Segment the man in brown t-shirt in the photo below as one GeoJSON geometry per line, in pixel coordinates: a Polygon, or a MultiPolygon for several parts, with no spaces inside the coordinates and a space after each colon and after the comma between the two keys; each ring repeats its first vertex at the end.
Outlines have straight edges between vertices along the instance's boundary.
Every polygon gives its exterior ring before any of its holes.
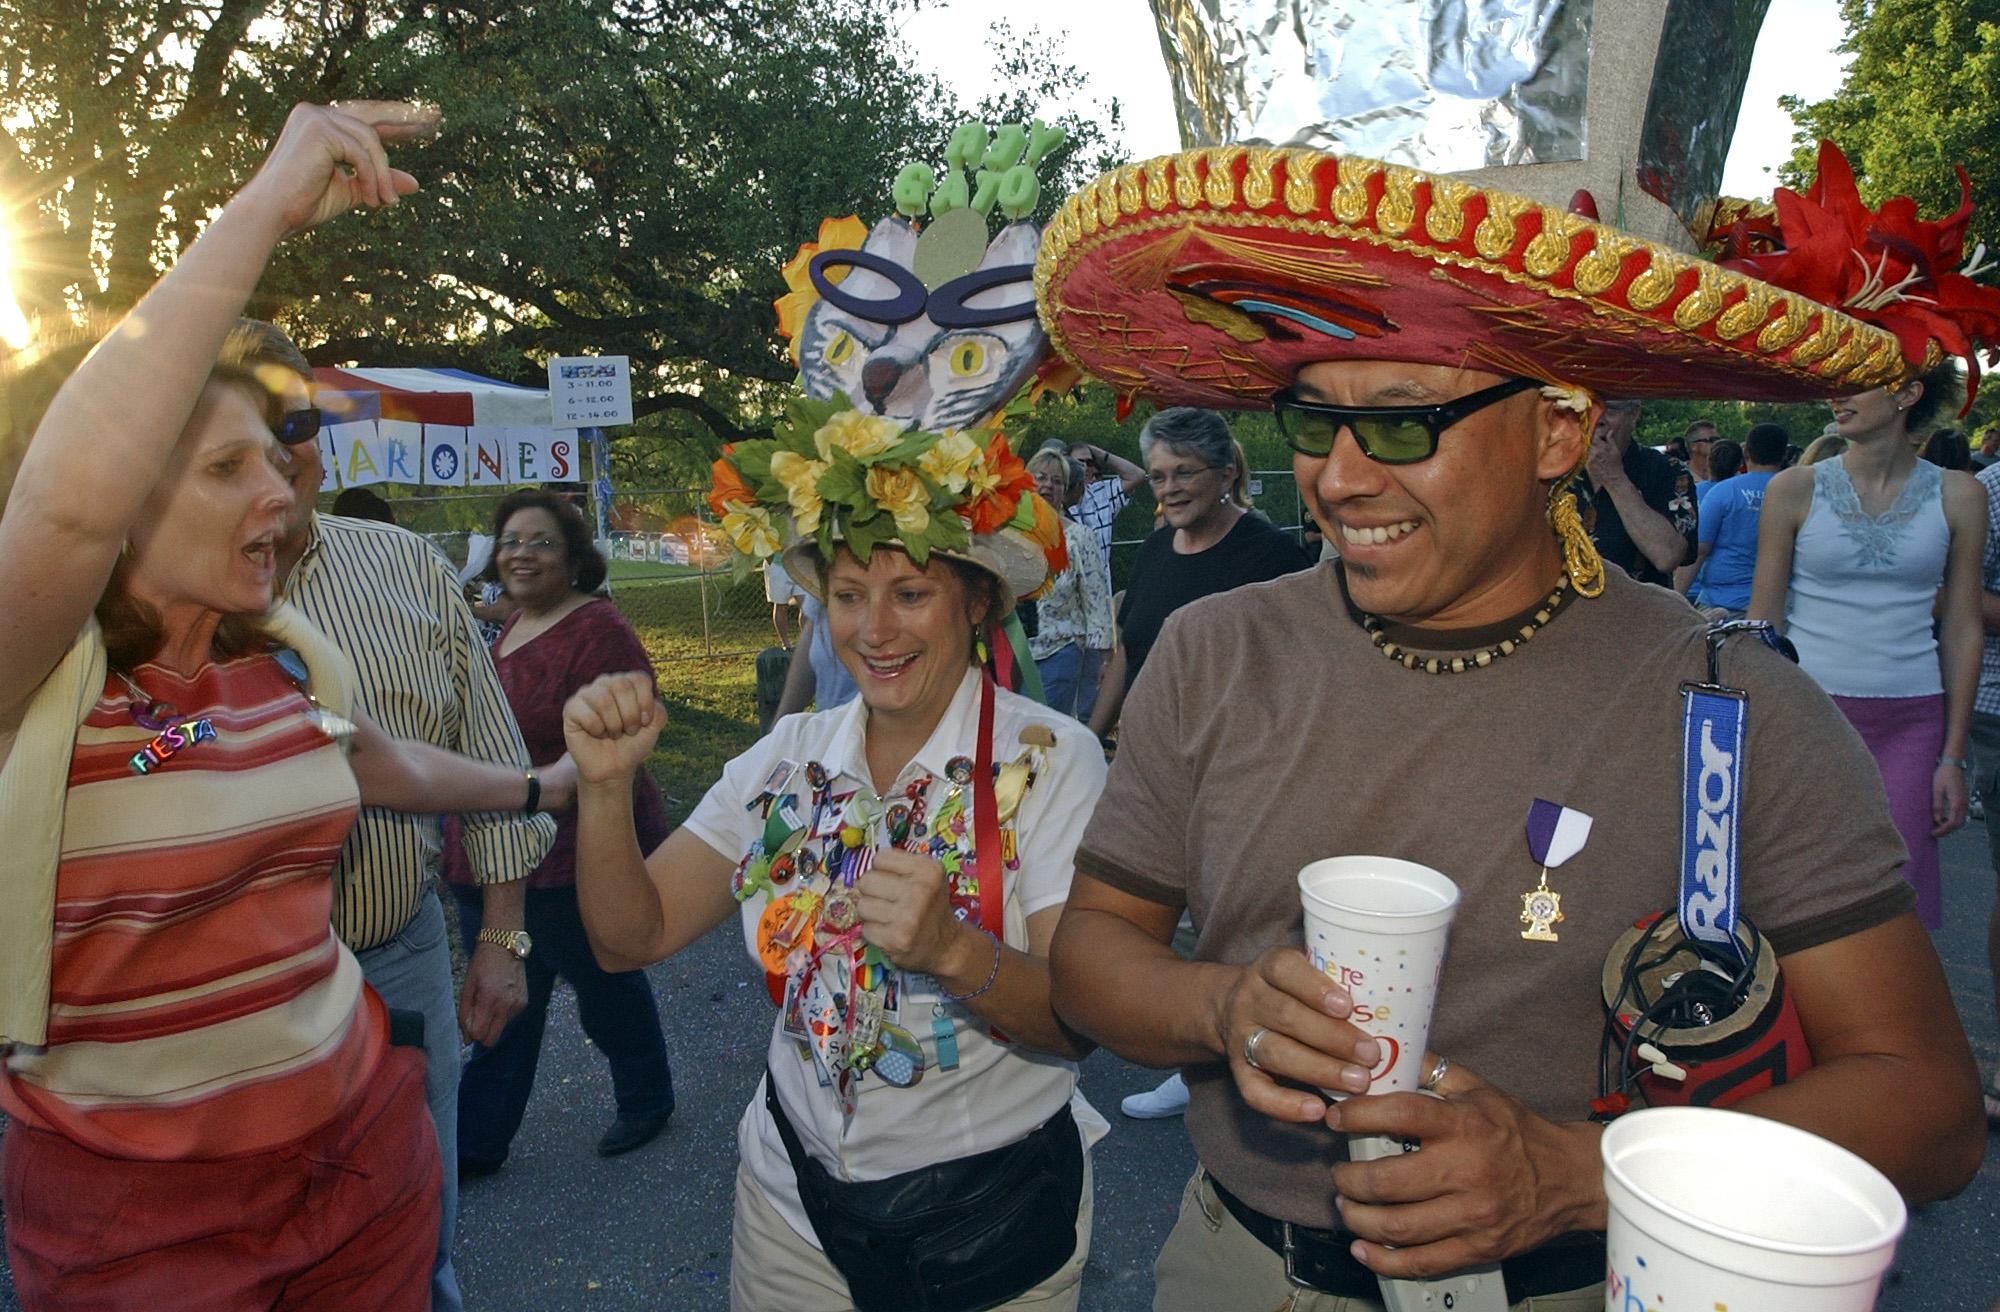
{"type": "MultiPolygon", "coordinates": [[[[1120,752],[1085,840],[1052,959],[1057,1010],[1080,1031],[1137,1062],[1184,1067],[1193,1098],[1186,1119],[1202,1165],[1157,1268],[1156,1309],[1276,1305],[1292,1293],[1278,1239],[1316,1229],[1337,1253],[1350,1242],[1356,1269],[1322,1287],[1369,1302],[1374,1275],[1419,1277],[1509,1259],[1509,1293],[1543,1308],[1601,1306],[1602,1264],[1586,1237],[1606,1224],[1596,1125],[1587,1120],[1597,1087],[1601,970],[1614,939],[1637,919],[1675,903],[1680,842],[1680,684],[1704,675],[1702,622],[1676,595],[1609,573],[1600,596],[1577,596],[1545,516],[1550,489],[1582,461],[1596,407],[1526,385],[1434,430],[1428,456],[1370,459],[1343,418],[1325,454],[1294,459],[1302,496],[1339,544],[1341,563],[1194,603],[1168,623],[1126,709],[1120,752]],[[1431,1048],[1451,1061],[1434,1092],[1324,1100],[1306,1088],[1366,1090],[1378,1045],[1348,1021],[1352,999],[1304,958],[1296,872],[1313,859],[1353,853],[1408,858],[1444,871],[1463,891],[1439,996],[1431,1048]],[[1565,914],[1553,942],[1522,937],[1522,897],[1540,878],[1524,828],[1537,797],[1595,818],[1582,852],[1550,875],[1565,914]],[[1422,1151],[1375,1163],[1341,1163],[1342,1132],[1421,1139],[1422,1151]],[[1200,932],[1194,961],[1166,946],[1184,906],[1200,932]]],[[[1723,650],[1722,675],[1750,694],[1740,838],[1743,911],[1773,942],[1816,1065],[1738,1108],[1803,1126],[1861,1153],[1917,1200],[1956,1192],[1984,1149],[1976,1074],[1937,961],[1898,873],[1904,857],[1869,756],[1834,708],[1799,671],[1757,643],[1736,638],[1723,650]]],[[[1500,376],[1444,366],[1347,359],[1303,367],[1292,393],[1309,406],[1438,406],[1504,383],[1500,376]]]]}

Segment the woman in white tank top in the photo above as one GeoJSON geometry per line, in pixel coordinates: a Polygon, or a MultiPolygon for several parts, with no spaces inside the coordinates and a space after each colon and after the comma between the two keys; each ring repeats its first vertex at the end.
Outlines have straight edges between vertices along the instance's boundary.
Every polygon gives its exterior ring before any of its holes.
{"type": "Polygon", "coordinates": [[[1936,839],[1963,824],[1967,810],[1966,759],[1983,636],[1980,614],[1981,566],[1987,523],[1986,491],[1974,478],[1918,460],[1914,435],[1962,397],[1956,363],[1948,362],[1895,390],[1879,389],[1832,402],[1835,425],[1850,444],[1842,456],[1780,473],[1768,487],[1760,522],[1758,555],[1749,615],[1777,623],[1797,646],[1801,666],[1828,692],[1866,742],[1883,775],[1893,816],[1911,854],[1904,874],[1917,893],[1919,917],[1934,931],[1942,922],[1936,839]]]}

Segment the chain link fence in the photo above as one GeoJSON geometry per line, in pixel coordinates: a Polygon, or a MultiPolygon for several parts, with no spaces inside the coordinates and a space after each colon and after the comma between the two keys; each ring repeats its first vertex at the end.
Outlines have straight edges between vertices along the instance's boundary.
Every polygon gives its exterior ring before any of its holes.
{"type": "MultiPolygon", "coordinates": [[[[773,613],[759,572],[735,581],[725,540],[706,504],[706,489],[627,489],[617,492],[607,537],[598,544],[609,562],[609,589],[614,602],[644,636],[657,661],[749,656],[777,641],[773,613]]],[[[465,565],[471,535],[491,533],[491,516],[506,491],[397,498],[391,503],[399,524],[431,539],[459,566],[465,565]]],[[[1291,470],[1262,470],[1251,474],[1251,500],[1258,512],[1299,540],[1305,518],[1291,470]]],[[[1156,525],[1152,498],[1137,496],[1115,523],[1112,553],[1114,587],[1124,589],[1140,546],[1156,525]]]]}

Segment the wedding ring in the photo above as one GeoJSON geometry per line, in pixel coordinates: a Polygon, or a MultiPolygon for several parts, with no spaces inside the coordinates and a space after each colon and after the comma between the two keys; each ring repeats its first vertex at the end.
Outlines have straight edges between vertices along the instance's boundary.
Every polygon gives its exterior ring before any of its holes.
{"type": "Polygon", "coordinates": [[[1420,1083],[1420,1088],[1426,1091],[1434,1091],[1446,1076],[1450,1067],[1450,1060],[1446,1057],[1441,1055],[1436,1057],[1428,1072],[1420,1083]]]}
{"type": "Polygon", "coordinates": [[[1257,1058],[1258,1046],[1269,1033],[1268,1029],[1260,1026],[1252,1030],[1244,1039],[1242,1050],[1243,1059],[1247,1065],[1260,1071],[1264,1069],[1257,1058]]]}

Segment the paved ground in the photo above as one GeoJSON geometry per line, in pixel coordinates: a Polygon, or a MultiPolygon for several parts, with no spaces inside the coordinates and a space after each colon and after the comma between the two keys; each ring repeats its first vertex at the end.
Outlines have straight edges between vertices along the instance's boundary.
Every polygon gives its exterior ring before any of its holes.
{"type": "MultiPolygon", "coordinates": [[[[571,996],[560,992],[547,1037],[539,1083],[512,1160],[499,1175],[468,1185],[462,1205],[459,1265],[471,1308],[535,1312],[723,1309],[726,1305],[728,1236],[736,1122],[760,1071],[770,1006],[745,965],[737,931],[729,925],[652,974],[668,1024],[680,1107],[670,1132],[648,1148],[608,1163],[593,1156],[592,1144],[612,1116],[606,1071],[577,1028],[571,996]]],[[[1193,1158],[1178,1121],[1131,1123],[1115,1112],[1121,1096],[1152,1084],[1155,1076],[1100,1052],[1084,1065],[1084,1091],[1116,1124],[1096,1156],[1098,1227],[1082,1300],[1086,1312],[1137,1312],[1150,1304],[1150,1263],[1168,1229],[1193,1158]]],[[[1992,1307],[2000,1297],[2000,1275],[1990,1257],[2000,1233],[2000,1165],[1991,1160],[1964,1195],[1915,1215],[1880,1312],[1961,1312],[1992,1307]]],[[[1944,846],[1951,920],[1938,937],[1962,1015],[1984,1067],[2000,1059],[2000,1041],[1984,957],[1984,929],[1993,894],[1981,833],[1957,835],[1944,846]]],[[[16,1306],[0,1259],[0,1310],[16,1306]]]]}

